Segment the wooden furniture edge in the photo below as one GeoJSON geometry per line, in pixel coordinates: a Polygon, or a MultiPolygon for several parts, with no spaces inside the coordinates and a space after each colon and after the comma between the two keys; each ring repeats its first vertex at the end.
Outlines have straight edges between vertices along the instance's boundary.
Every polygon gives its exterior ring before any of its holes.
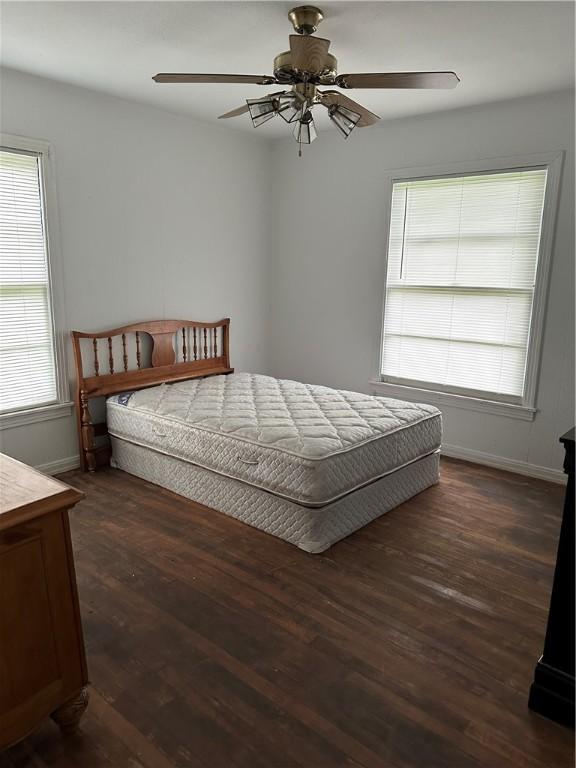
{"type": "Polygon", "coordinates": [[[65,531],[65,545],[67,554],[70,583],[73,594],[73,608],[75,621],[81,652],[81,657],[80,657],[84,687],[89,683],[89,679],[81,612],[73,550],[69,516],[66,509],[62,518],[65,531]]]}
{"type": "Polygon", "coordinates": [[[101,396],[106,396],[132,389],[141,389],[157,385],[161,383],[179,381],[221,374],[229,373],[234,370],[224,365],[190,367],[196,364],[179,363],[171,366],[165,366],[157,368],[141,369],[141,375],[137,382],[138,386],[134,387],[134,379],[130,372],[94,377],[85,377],[83,394],[89,399],[101,396]]]}
{"type": "MultiPolygon", "coordinates": [[[[35,729],[44,718],[50,716],[59,726],[64,734],[74,733],[88,702],[88,675],[69,517],[69,509],[85,497],[84,493],[11,457],[0,453],[0,554],[12,553],[16,563],[20,549],[33,546],[42,551],[40,568],[36,562],[36,570],[44,574],[42,582],[50,617],[50,629],[69,639],[52,643],[57,669],[49,681],[42,676],[41,683],[24,698],[16,696],[7,708],[3,704],[0,716],[0,751],[20,741],[35,729]],[[52,614],[52,607],[68,605],[59,612],[60,622],[52,614]]],[[[43,644],[49,640],[41,635],[43,644]]],[[[2,665],[7,661],[3,655],[2,665]]]]}
{"type": "MultiPolygon", "coordinates": [[[[89,683],[87,682],[62,704],[54,709],[51,698],[55,697],[59,688],[59,684],[53,686],[51,690],[42,692],[33,698],[38,702],[37,707],[42,714],[37,717],[39,721],[49,717],[60,727],[63,735],[73,734],[78,728],[82,716],[87,708],[89,700],[89,683]]],[[[18,735],[13,735],[13,731],[17,729],[14,724],[26,706],[30,705],[29,701],[18,707],[12,714],[12,720],[6,728],[6,732],[11,733],[0,745],[0,757],[2,752],[9,749],[22,741],[38,730],[39,723],[32,724],[26,731],[18,731],[18,735]]]]}
{"type": "Polygon", "coordinates": [[[64,508],[69,509],[85,497],[83,492],[49,476],[30,466],[18,460],[2,454],[1,461],[7,461],[15,466],[16,471],[20,468],[45,480],[51,485],[58,485],[61,489],[49,494],[45,497],[22,504],[15,508],[0,512],[0,532],[17,524],[25,522],[38,516],[38,508],[42,509],[41,515],[47,514],[57,509],[64,508]]]}
{"type": "Polygon", "coordinates": [[[34,518],[38,517],[38,508],[42,509],[41,515],[49,514],[55,510],[63,508],[68,510],[86,496],[84,494],[70,487],[69,492],[65,492],[51,496],[49,501],[43,500],[36,501],[17,509],[12,512],[6,512],[0,516],[0,532],[19,523],[24,523],[34,518]]]}
{"type": "Polygon", "coordinates": [[[76,383],[74,397],[81,466],[84,471],[95,471],[100,466],[109,463],[110,449],[108,443],[97,444],[96,437],[107,437],[106,421],[96,424],[92,422],[89,406],[89,400],[130,390],[137,390],[161,384],[203,377],[233,373],[235,369],[230,366],[229,343],[230,317],[219,321],[211,322],[188,320],[154,320],[134,323],[98,332],[71,331],[76,377],[76,383]],[[80,339],[93,339],[95,375],[85,376],[80,339]],[[140,333],[148,334],[152,341],[151,366],[146,368],[141,368],[140,333]],[[101,375],[97,347],[97,339],[108,339],[109,373],[101,375]],[[126,334],[135,334],[137,367],[129,371],[126,341],[126,334]],[[123,354],[123,370],[115,373],[112,339],[116,337],[121,337],[123,354]],[[181,331],[183,360],[178,363],[175,342],[181,331]],[[194,336],[193,349],[187,348],[186,329],[192,329],[194,336]],[[218,355],[217,330],[221,328],[221,349],[218,355]]]}

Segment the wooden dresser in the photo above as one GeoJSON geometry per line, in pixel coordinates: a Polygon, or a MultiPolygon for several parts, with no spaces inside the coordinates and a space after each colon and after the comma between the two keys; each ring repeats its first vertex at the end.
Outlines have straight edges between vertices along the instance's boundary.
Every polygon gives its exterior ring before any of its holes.
{"type": "Polygon", "coordinates": [[[15,460],[0,454],[0,750],[24,737],[50,715],[65,733],[75,730],[88,702],[86,664],[67,511],[83,498],[82,493],[15,460]]]}

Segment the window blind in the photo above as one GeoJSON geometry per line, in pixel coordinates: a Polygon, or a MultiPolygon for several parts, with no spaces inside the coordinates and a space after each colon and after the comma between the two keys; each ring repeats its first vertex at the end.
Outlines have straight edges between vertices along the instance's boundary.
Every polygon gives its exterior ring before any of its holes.
{"type": "Polygon", "coordinates": [[[0,412],[28,408],[57,401],[56,371],[50,301],[50,291],[41,179],[41,155],[9,149],[0,149],[0,412]]]}
{"type": "Polygon", "coordinates": [[[522,397],[523,392],[547,173],[545,168],[396,182],[393,186],[384,320],[382,378],[437,386],[441,390],[467,394],[471,391],[514,401],[522,397]]]}

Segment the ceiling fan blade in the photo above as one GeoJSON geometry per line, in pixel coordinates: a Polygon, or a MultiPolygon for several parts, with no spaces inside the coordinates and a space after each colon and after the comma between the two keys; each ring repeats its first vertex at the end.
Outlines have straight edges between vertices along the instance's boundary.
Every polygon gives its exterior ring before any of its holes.
{"type": "Polygon", "coordinates": [[[218,119],[225,119],[235,117],[245,113],[249,111],[249,108],[247,104],[241,106],[222,115],[220,115],[218,119]]]}
{"type": "Polygon", "coordinates": [[[443,89],[454,88],[460,82],[458,76],[453,72],[404,72],[400,73],[379,73],[347,74],[339,75],[336,79],[336,85],[342,88],[376,88],[399,89],[443,89]]]}
{"type": "Polygon", "coordinates": [[[360,119],[356,125],[359,127],[366,127],[377,123],[381,118],[358,103],[337,91],[329,90],[321,92],[320,96],[322,104],[328,107],[335,104],[346,108],[360,115],[360,119]]]}
{"type": "Polygon", "coordinates": [[[230,83],[270,85],[276,82],[275,78],[271,76],[259,75],[212,74],[163,73],[157,73],[152,79],[158,83],[219,83],[223,84],[230,83]]]}
{"type": "Polygon", "coordinates": [[[295,69],[315,74],[320,74],[324,68],[326,56],[328,52],[331,42],[326,39],[311,36],[295,35],[290,35],[291,66],[295,69]]]}

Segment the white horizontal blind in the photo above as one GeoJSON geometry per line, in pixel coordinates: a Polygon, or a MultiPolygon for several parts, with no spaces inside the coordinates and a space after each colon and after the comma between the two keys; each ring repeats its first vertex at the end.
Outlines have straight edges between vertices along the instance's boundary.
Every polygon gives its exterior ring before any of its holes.
{"type": "Polygon", "coordinates": [[[37,154],[8,149],[0,149],[0,411],[7,412],[57,401],[56,369],[51,315],[49,278],[41,180],[41,157],[37,154]]]}
{"type": "Polygon", "coordinates": [[[393,186],[383,341],[382,374],[385,379],[437,385],[440,390],[467,393],[473,392],[510,401],[520,400],[523,391],[547,172],[545,168],[497,173],[397,182],[393,186]]]}

